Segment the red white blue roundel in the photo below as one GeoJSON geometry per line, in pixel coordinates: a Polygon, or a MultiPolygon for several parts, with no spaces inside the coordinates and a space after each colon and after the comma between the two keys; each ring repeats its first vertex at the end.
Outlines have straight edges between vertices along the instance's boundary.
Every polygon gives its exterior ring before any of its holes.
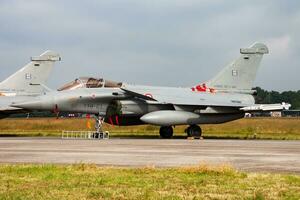
{"type": "Polygon", "coordinates": [[[153,95],[150,93],[145,93],[147,94],[143,94],[148,97],[153,98],[153,95]]]}

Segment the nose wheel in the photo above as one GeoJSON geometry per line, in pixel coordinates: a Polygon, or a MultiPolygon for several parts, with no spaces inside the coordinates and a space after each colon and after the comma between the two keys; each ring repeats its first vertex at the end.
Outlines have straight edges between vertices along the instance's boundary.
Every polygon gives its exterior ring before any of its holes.
{"type": "Polygon", "coordinates": [[[109,132],[107,131],[103,131],[103,124],[104,120],[101,116],[97,115],[95,115],[95,131],[92,135],[92,138],[104,139],[108,139],[109,137],[109,132]]]}
{"type": "Polygon", "coordinates": [[[161,138],[163,138],[167,139],[172,137],[173,135],[173,130],[172,126],[162,126],[160,129],[160,134],[161,138]]]}
{"type": "Polygon", "coordinates": [[[202,134],[202,132],[201,128],[197,125],[193,125],[189,126],[186,130],[187,136],[190,137],[194,137],[196,139],[200,139],[202,134]]]}

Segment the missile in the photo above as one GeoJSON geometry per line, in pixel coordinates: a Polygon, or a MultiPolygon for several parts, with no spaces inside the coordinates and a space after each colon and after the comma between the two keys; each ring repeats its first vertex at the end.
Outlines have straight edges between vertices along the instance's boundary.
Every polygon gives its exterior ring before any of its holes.
{"type": "Polygon", "coordinates": [[[200,115],[197,114],[192,112],[182,111],[168,110],[164,110],[162,111],[157,111],[151,112],[142,116],[140,119],[142,121],[149,124],[164,126],[178,125],[187,124],[195,124],[199,119],[200,115]]]}

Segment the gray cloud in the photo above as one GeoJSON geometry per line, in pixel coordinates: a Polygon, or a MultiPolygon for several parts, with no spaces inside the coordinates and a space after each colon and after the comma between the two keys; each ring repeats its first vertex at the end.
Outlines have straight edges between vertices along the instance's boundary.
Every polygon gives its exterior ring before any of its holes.
{"type": "Polygon", "coordinates": [[[267,89],[280,90],[299,90],[299,57],[300,43],[298,38],[300,26],[300,4],[297,0],[285,1],[274,0],[264,1],[239,1],[229,0],[225,1],[209,0],[128,0],[92,1],[73,1],[1,0],[0,5],[0,55],[1,59],[0,68],[0,78],[3,79],[12,73],[25,63],[30,56],[39,54],[46,49],[50,49],[60,52],[63,58],[62,62],[57,64],[50,80],[49,85],[54,88],[78,76],[102,76],[112,79],[135,83],[174,86],[190,86],[208,79],[215,75],[219,70],[238,55],[240,47],[246,47],[257,41],[265,42],[270,48],[271,53],[264,58],[255,84],[267,89]]]}

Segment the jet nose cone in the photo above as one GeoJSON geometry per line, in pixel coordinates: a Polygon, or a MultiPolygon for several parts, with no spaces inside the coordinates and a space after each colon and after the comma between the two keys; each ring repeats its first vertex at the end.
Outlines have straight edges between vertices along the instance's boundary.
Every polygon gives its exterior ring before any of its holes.
{"type": "Polygon", "coordinates": [[[38,110],[42,109],[42,102],[38,100],[37,101],[33,101],[18,103],[13,103],[11,106],[15,107],[20,108],[31,110],[38,110]]]}

